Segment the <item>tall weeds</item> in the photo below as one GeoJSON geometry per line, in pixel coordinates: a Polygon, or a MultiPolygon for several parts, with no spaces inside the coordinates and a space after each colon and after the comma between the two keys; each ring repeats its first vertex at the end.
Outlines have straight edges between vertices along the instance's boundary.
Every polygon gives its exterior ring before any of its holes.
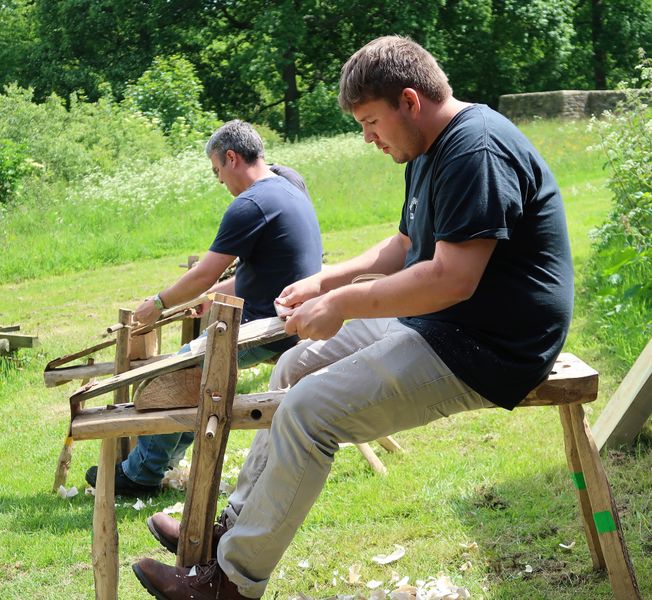
{"type": "Polygon", "coordinates": [[[586,283],[588,305],[592,313],[591,328],[599,340],[614,349],[614,354],[626,365],[630,365],[652,335],[652,106],[652,61],[641,53],[641,61],[637,68],[640,74],[640,89],[632,89],[631,84],[622,84],[627,98],[612,112],[607,114],[600,120],[594,120],[592,125],[600,134],[599,149],[605,152],[610,173],[609,186],[613,194],[613,204],[609,219],[593,232],[594,254],[589,262],[586,283]]]}

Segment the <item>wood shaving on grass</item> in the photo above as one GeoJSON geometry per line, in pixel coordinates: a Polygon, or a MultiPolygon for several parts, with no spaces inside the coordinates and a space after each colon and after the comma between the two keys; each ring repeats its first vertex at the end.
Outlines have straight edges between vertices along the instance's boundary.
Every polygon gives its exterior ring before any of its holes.
{"type": "MultiPolygon", "coordinates": [[[[430,577],[425,581],[418,581],[416,585],[409,585],[405,577],[399,581],[400,585],[395,586],[393,590],[380,589],[384,582],[373,580],[368,582],[365,586],[373,591],[366,592],[357,592],[353,594],[338,594],[322,600],[467,600],[471,598],[470,592],[466,588],[455,585],[448,576],[441,575],[437,577],[430,577]]],[[[300,593],[290,600],[317,600],[313,597],[300,593]]]]}

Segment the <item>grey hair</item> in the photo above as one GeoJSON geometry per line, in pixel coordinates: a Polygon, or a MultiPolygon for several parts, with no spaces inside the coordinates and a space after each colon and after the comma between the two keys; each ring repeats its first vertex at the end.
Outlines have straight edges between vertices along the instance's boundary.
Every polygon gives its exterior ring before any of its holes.
{"type": "Polygon", "coordinates": [[[264,158],[264,149],[263,142],[260,136],[250,123],[237,119],[227,122],[214,132],[208,141],[205,148],[206,153],[209,158],[216,152],[220,161],[224,163],[227,150],[231,150],[243,157],[246,163],[251,164],[257,160],[264,158]]]}
{"type": "Polygon", "coordinates": [[[409,38],[400,36],[384,36],[371,41],[351,56],[341,69],[339,103],[344,112],[351,112],[356,105],[371,100],[384,99],[394,107],[398,107],[400,95],[405,88],[413,88],[435,102],[442,102],[453,94],[446,75],[431,54],[421,46],[409,38]]]}

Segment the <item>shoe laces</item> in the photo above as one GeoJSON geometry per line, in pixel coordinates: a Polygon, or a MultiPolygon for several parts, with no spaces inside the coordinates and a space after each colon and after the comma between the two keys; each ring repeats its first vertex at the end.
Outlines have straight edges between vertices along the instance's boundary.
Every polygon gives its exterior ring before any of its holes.
{"type": "Polygon", "coordinates": [[[219,588],[221,573],[217,560],[213,559],[208,564],[200,565],[195,565],[196,575],[196,583],[201,585],[212,581],[217,575],[218,579],[217,583],[219,588]]]}

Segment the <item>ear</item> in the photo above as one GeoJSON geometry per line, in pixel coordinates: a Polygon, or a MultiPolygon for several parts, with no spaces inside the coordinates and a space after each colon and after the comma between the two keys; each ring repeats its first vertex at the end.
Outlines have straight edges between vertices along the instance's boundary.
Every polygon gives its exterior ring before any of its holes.
{"type": "Polygon", "coordinates": [[[400,103],[410,112],[416,114],[420,113],[421,105],[420,98],[418,93],[415,89],[411,88],[405,88],[401,93],[400,99],[400,103]]]}
{"type": "Polygon", "coordinates": [[[236,152],[232,150],[227,150],[225,156],[225,164],[229,164],[230,166],[235,167],[239,158],[236,152]]]}

